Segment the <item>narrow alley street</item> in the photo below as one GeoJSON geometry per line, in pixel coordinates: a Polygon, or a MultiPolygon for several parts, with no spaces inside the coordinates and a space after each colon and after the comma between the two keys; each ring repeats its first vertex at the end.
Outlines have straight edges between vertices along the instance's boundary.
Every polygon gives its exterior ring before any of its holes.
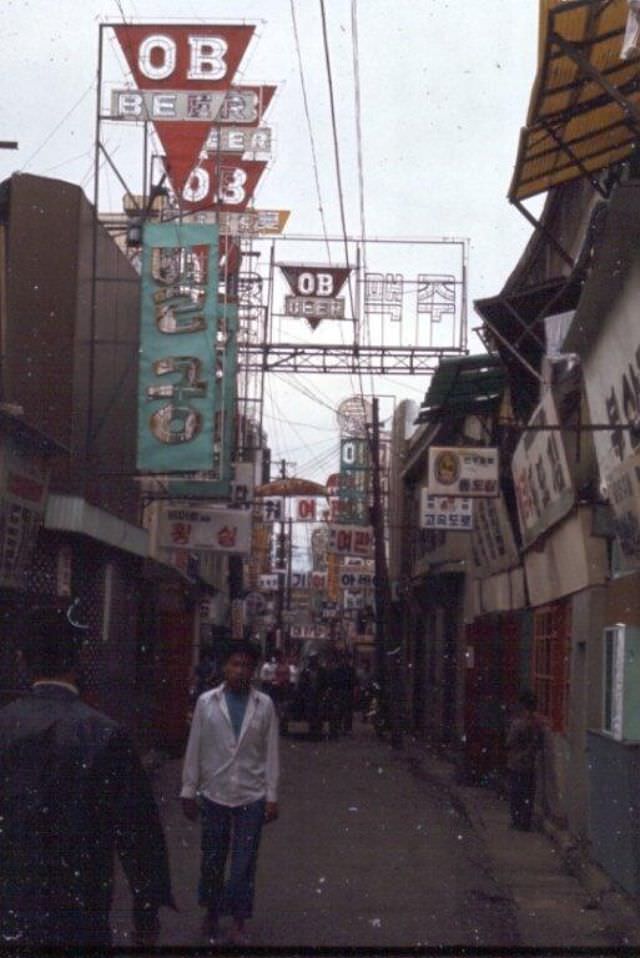
{"type": "MultiPolygon", "coordinates": [[[[412,773],[406,753],[393,752],[387,743],[378,741],[369,727],[356,722],[353,736],[336,741],[311,742],[296,732],[282,742],[283,775],[280,820],[265,832],[259,865],[255,915],[251,925],[251,943],[257,947],[328,947],[405,948],[464,945],[470,947],[567,946],[604,947],[629,943],[629,927],[623,930],[589,900],[588,892],[564,870],[558,854],[546,836],[510,832],[506,807],[489,789],[452,789],[428,767],[419,774],[412,773]]],[[[199,828],[182,818],[178,796],[180,761],[167,761],[155,774],[168,838],[178,912],[163,911],[160,947],[203,946],[196,892],[199,857],[199,828]]],[[[120,880],[113,914],[117,944],[125,945],[130,922],[128,892],[120,880]]],[[[640,941],[640,923],[635,920],[635,942],[640,941]]]]}

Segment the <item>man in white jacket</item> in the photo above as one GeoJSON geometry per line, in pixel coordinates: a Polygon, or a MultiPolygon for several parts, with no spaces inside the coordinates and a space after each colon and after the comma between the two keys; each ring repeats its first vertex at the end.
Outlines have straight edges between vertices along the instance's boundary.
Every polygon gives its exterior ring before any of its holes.
{"type": "Polygon", "coordinates": [[[278,817],[277,792],[279,772],[279,741],[277,717],[271,698],[250,686],[259,653],[251,644],[236,641],[229,647],[223,669],[225,682],[197,698],[184,763],[181,796],[184,813],[191,821],[202,815],[202,853],[199,900],[206,909],[205,930],[210,943],[219,942],[219,918],[229,913],[234,921],[229,939],[235,944],[246,944],[245,921],[252,916],[257,858],[262,826],[278,817]],[[225,868],[230,855],[228,875],[225,883],[225,868]]]}

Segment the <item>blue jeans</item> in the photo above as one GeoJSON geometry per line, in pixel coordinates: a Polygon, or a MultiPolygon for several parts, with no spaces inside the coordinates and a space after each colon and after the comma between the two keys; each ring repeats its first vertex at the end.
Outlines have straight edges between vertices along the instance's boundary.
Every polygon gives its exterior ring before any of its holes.
{"type": "Polygon", "coordinates": [[[199,890],[199,903],[206,907],[211,917],[215,919],[224,914],[229,914],[238,919],[248,918],[252,916],[258,850],[265,813],[265,799],[250,804],[232,807],[217,804],[203,797],[201,801],[202,825],[202,854],[199,890]],[[225,872],[229,855],[230,859],[226,882],[225,872]]]}

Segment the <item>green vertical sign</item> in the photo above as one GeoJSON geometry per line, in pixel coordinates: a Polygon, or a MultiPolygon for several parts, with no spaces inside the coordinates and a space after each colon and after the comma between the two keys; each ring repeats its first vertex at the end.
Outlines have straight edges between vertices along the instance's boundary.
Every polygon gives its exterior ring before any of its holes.
{"type": "Polygon", "coordinates": [[[207,471],[214,469],[214,448],[217,410],[220,400],[216,378],[218,327],[218,231],[215,225],[162,223],[145,225],[143,241],[141,314],[138,399],[138,470],[163,473],[207,471]]]}

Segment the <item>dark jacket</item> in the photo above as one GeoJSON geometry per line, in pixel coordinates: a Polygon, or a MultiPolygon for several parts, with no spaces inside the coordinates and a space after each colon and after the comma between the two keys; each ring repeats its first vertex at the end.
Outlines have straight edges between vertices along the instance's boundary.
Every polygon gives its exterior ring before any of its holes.
{"type": "Polygon", "coordinates": [[[160,905],[172,905],[166,845],[151,787],[127,733],[117,723],[82,702],[69,688],[45,683],[0,711],[0,934],[3,940],[30,944],[99,945],[110,944],[109,914],[112,898],[114,851],[118,853],[134,896],[134,918],[138,928],[144,928],[145,918],[154,917],[160,905]]]}

